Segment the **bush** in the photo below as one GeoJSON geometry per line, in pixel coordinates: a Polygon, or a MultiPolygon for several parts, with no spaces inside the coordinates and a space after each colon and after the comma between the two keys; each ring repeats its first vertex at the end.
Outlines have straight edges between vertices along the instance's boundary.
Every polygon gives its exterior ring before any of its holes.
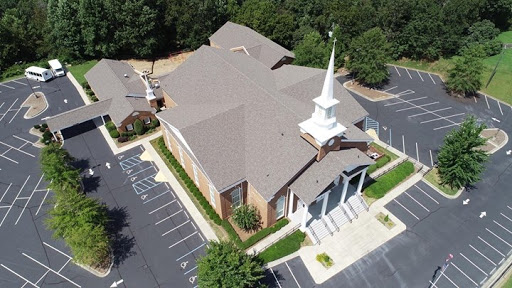
{"type": "Polygon", "coordinates": [[[265,263],[267,263],[278,259],[291,254],[294,252],[299,250],[301,244],[305,238],[305,234],[299,230],[286,237],[280,240],[259,254],[258,253],[258,257],[265,263]]]}
{"type": "Polygon", "coordinates": [[[384,155],[384,156],[378,159],[375,164],[373,164],[368,167],[367,174],[371,174],[377,170],[378,169],[386,165],[391,159],[392,158],[388,155],[384,155]]]}
{"type": "Polygon", "coordinates": [[[258,211],[256,207],[252,205],[241,205],[234,210],[232,217],[233,220],[238,227],[245,231],[253,230],[257,228],[260,222],[260,216],[258,211]]]}
{"type": "Polygon", "coordinates": [[[45,142],[51,140],[53,136],[51,132],[47,130],[47,131],[44,132],[42,136],[43,142],[43,143],[47,143],[45,142]]]}
{"type": "Polygon", "coordinates": [[[120,137],[120,133],[116,130],[113,130],[109,131],[110,136],[113,138],[118,138],[120,137]]]}
{"type": "Polygon", "coordinates": [[[116,126],[115,125],[112,121],[109,121],[105,123],[106,130],[107,129],[110,133],[110,131],[117,130],[116,126]]]}
{"type": "Polygon", "coordinates": [[[368,197],[378,199],[382,198],[383,196],[398,184],[405,179],[414,172],[414,165],[410,162],[407,161],[399,165],[394,169],[384,175],[380,177],[372,184],[365,189],[364,192],[368,197]]]}
{"type": "Polygon", "coordinates": [[[145,129],[143,123],[140,119],[136,119],[134,123],[134,130],[137,135],[143,135],[145,131],[145,129]]]}
{"type": "Polygon", "coordinates": [[[45,132],[46,130],[46,128],[42,127],[40,127],[39,130],[41,132],[45,132]]]}
{"type": "Polygon", "coordinates": [[[134,131],[129,131],[127,132],[123,132],[122,131],[121,136],[128,137],[130,137],[136,134],[135,133],[134,131]]]}
{"type": "Polygon", "coordinates": [[[151,128],[155,128],[160,126],[160,123],[158,119],[153,119],[151,122],[150,126],[151,128]]]}
{"type": "Polygon", "coordinates": [[[46,129],[47,127],[48,129],[48,125],[45,123],[44,123],[40,126],[46,129]]]}
{"type": "Polygon", "coordinates": [[[40,129],[41,127],[41,126],[37,124],[32,127],[35,129],[40,129]]]}
{"type": "Polygon", "coordinates": [[[81,86],[86,90],[90,89],[90,86],[88,82],[87,81],[83,81],[85,82],[82,82],[81,86]]]}
{"type": "Polygon", "coordinates": [[[332,266],[333,264],[333,262],[331,258],[325,253],[321,253],[316,256],[316,260],[326,267],[328,268],[332,266]]]}

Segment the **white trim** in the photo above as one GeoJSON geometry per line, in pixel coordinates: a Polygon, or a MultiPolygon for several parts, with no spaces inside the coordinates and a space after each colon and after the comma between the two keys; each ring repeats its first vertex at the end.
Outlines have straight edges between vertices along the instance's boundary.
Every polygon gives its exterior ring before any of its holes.
{"type": "Polygon", "coordinates": [[[192,167],[193,165],[194,181],[195,183],[198,188],[200,187],[199,181],[199,177],[197,169],[197,167],[193,162],[192,167]]]}
{"type": "Polygon", "coordinates": [[[365,142],[369,144],[370,143],[374,141],[372,140],[367,140],[351,139],[341,139],[341,142],[365,142]]]}
{"type": "Polygon", "coordinates": [[[181,146],[179,144],[178,146],[179,153],[180,159],[180,163],[183,168],[184,170],[185,168],[185,162],[183,154],[183,150],[181,146]]]}
{"type": "Polygon", "coordinates": [[[242,179],[229,186],[226,187],[221,190],[219,190],[220,195],[221,194],[230,189],[234,187],[235,186],[239,185],[244,182],[246,181],[245,177],[244,179],[242,179]]]}
{"type": "Polygon", "coordinates": [[[277,220],[285,216],[286,197],[287,196],[283,195],[277,199],[276,204],[276,220],[277,220]],[[282,210],[281,208],[282,213],[283,214],[279,215],[278,204],[281,199],[282,199],[282,210]]]}
{"type": "MultiPolygon", "coordinates": [[[[173,152],[172,148],[172,144],[169,137],[169,133],[167,129],[163,129],[165,130],[165,134],[167,139],[168,147],[171,153],[173,152]]],[[[172,135],[171,136],[172,138],[172,135]]]]}
{"type": "Polygon", "coordinates": [[[215,190],[214,186],[210,184],[209,187],[210,201],[210,203],[215,209],[216,205],[215,190]]]}
{"type": "Polygon", "coordinates": [[[242,190],[240,186],[238,186],[230,192],[231,199],[232,205],[232,207],[236,207],[234,208],[241,206],[243,204],[242,193],[243,195],[242,190]],[[233,194],[235,193],[238,192],[238,205],[235,206],[235,204],[233,200],[233,194]]]}

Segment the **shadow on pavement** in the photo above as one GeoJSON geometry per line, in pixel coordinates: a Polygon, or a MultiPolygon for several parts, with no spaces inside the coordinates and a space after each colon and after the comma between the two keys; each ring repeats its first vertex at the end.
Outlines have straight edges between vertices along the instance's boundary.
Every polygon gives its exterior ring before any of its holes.
{"type": "Polygon", "coordinates": [[[125,261],[128,257],[136,255],[136,252],[131,251],[135,244],[135,238],[131,236],[126,235],[122,233],[124,228],[129,227],[129,221],[128,223],[129,216],[126,207],[116,207],[114,208],[108,209],[109,224],[107,226],[107,230],[111,238],[112,244],[112,250],[114,257],[114,264],[116,268],[125,261]]]}

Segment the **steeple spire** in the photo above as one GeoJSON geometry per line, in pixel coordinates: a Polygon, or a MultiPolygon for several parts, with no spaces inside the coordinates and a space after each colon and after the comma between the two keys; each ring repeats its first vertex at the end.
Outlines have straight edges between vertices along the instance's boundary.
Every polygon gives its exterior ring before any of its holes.
{"type": "Polygon", "coordinates": [[[334,65],[335,49],[336,37],[333,42],[333,47],[330,58],[329,62],[326,76],[324,81],[324,85],[322,90],[321,97],[325,98],[326,100],[333,99],[333,94],[334,72],[334,65]]]}
{"type": "Polygon", "coordinates": [[[333,92],[334,80],[334,57],[336,39],[334,39],[333,49],[331,53],[330,59],[323,86],[321,95],[312,100],[315,104],[315,110],[310,119],[306,120],[299,124],[301,132],[309,134],[313,137],[318,145],[323,146],[327,143],[328,140],[336,136],[340,137],[347,128],[337,122],[336,117],[336,105],[340,102],[334,98],[333,92]]]}

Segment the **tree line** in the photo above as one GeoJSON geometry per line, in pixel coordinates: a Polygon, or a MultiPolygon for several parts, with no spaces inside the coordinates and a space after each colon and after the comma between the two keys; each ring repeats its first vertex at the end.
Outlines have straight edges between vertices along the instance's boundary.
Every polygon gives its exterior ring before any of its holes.
{"type": "Polygon", "coordinates": [[[510,28],[512,15],[512,0],[200,0],[181,1],[177,0],[2,0],[0,6],[0,72],[20,61],[28,62],[48,57],[58,57],[66,61],[103,57],[118,58],[133,57],[148,58],[167,55],[171,51],[197,48],[208,41],[208,37],[228,20],[246,25],[287,48],[293,50],[304,40],[306,34],[328,42],[328,32],[339,26],[339,47],[346,50],[352,40],[373,28],[380,28],[390,45],[390,56],[396,59],[402,57],[433,60],[443,56],[456,55],[475,35],[475,24],[485,20],[500,31],[510,28]]]}

